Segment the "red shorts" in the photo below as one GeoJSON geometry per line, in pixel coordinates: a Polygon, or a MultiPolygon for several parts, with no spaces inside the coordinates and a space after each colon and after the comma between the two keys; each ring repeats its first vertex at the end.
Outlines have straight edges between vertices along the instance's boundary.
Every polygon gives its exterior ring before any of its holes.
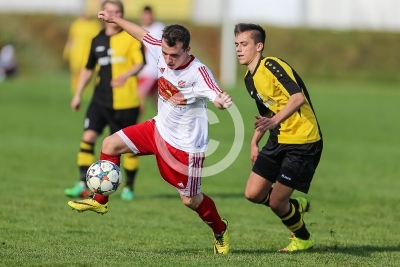
{"type": "Polygon", "coordinates": [[[140,94],[145,96],[149,95],[156,94],[158,90],[158,79],[149,77],[139,77],[138,84],[138,89],[140,94]]]}
{"type": "Polygon", "coordinates": [[[190,153],[177,149],[166,142],[160,135],[155,125],[155,120],[149,120],[142,123],[127,127],[117,132],[117,133],[131,150],[138,156],[145,155],[155,155],[159,171],[163,179],[178,190],[180,194],[189,197],[195,196],[200,193],[201,178],[203,165],[205,157],[205,152],[195,153],[190,153]]]}

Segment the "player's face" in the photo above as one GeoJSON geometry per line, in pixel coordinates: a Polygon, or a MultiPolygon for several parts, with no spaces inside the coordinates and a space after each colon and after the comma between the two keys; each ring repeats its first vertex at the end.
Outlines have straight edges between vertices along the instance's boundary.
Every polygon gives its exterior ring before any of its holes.
{"type": "Polygon", "coordinates": [[[103,9],[104,7],[104,10],[108,11],[110,14],[118,17],[122,17],[122,11],[116,4],[110,3],[106,2],[108,3],[105,3],[103,9]]]}
{"type": "Polygon", "coordinates": [[[248,66],[261,51],[259,51],[259,45],[255,44],[253,39],[252,38],[252,32],[248,31],[247,32],[243,32],[236,35],[235,40],[236,51],[239,62],[242,65],[248,66]]]}
{"type": "Polygon", "coordinates": [[[178,43],[174,46],[172,47],[168,46],[164,40],[163,38],[161,45],[162,50],[162,54],[167,65],[169,69],[175,69],[183,65],[187,60],[189,55],[188,54],[190,48],[189,48],[185,50],[182,48],[182,43],[178,43]]]}
{"type": "Polygon", "coordinates": [[[142,25],[146,26],[150,26],[153,22],[154,21],[152,13],[149,12],[149,11],[145,11],[142,13],[141,20],[142,25]]]}

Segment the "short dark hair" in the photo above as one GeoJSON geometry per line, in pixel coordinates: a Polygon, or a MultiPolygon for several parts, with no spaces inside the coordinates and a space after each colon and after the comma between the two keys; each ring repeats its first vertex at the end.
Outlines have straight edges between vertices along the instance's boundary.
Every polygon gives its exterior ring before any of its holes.
{"type": "Polygon", "coordinates": [[[189,46],[190,42],[190,35],[189,30],[184,27],[184,26],[176,24],[171,24],[173,25],[166,26],[163,31],[162,38],[166,42],[168,46],[172,47],[176,45],[178,43],[182,43],[182,47],[185,51],[189,46]]]}
{"type": "Polygon", "coordinates": [[[105,0],[104,2],[103,0],[102,6],[104,9],[105,4],[108,3],[114,4],[118,6],[121,11],[123,17],[124,13],[124,7],[123,3],[119,0],[105,0]]]}
{"type": "Polygon", "coordinates": [[[259,25],[258,24],[244,23],[238,23],[240,24],[236,24],[234,30],[234,34],[235,36],[239,34],[244,32],[251,31],[252,33],[252,40],[253,38],[255,44],[260,43],[260,42],[264,44],[265,44],[266,37],[266,33],[264,29],[259,25]]]}
{"type": "Polygon", "coordinates": [[[143,9],[144,12],[146,12],[152,13],[152,7],[147,5],[147,7],[146,5],[143,9]]]}

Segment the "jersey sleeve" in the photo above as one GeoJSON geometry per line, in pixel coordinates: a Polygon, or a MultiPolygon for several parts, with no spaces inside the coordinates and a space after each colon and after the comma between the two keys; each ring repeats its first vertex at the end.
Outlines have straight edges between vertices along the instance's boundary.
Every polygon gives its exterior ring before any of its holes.
{"type": "Polygon", "coordinates": [[[211,72],[208,68],[204,66],[200,66],[198,69],[198,74],[196,84],[193,89],[193,92],[196,98],[206,98],[210,100],[212,102],[214,101],[218,94],[222,93],[222,91],[219,87],[214,78],[211,72]]]}
{"type": "MultiPolygon", "coordinates": [[[[285,88],[289,95],[292,95],[301,92],[301,88],[299,86],[292,78],[288,73],[288,71],[291,72],[291,68],[288,66],[283,66],[273,59],[269,59],[265,61],[265,66],[276,78],[282,85],[285,88]]],[[[285,65],[285,62],[281,64],[285,65]]]]}
{"type": "Polygon", "coordinates": [[[149,33],[145,35],[143,39],[143,43],[154,58],[156,61],[161,55],[161,40],[158,39],[154,37],[149,33]]]}
{"type": "Polygon", "coordinates": [[[162,39],[163,29],[164,31],[165,25],[163,23],[159,22],[154,22],[154,27],[152,31],[150,31],[150,34],[157,39],[162,39]]]}
{"type": "Polygon", "coordinates": [[[130,53],[133,64],[144,63],[145,65],[145,58],[144,51],[142,43],[138,41],[135,39],[133,39],[133,42],[130,48],[130,53]]]}
{"type": "Polygon", "coordinates": [[[93,70],[95,67],[97,63],[97,58],[94,52],[94,39],[92,39],[90,50],[90,51],[86,66],[84,66],[88,69],[93,70]]]}

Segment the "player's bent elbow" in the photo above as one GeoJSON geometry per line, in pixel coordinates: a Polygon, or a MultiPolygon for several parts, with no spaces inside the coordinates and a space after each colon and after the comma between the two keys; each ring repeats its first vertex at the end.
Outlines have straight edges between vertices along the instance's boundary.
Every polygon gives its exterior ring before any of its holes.
{"type": "Polygon", "coordinates": [[[295,98],[294,99],[299,106],[303,105],[306,101],[305,96],[301,93],[297,93],[293,95],[292,94],[291,98],[295,98]]]}

